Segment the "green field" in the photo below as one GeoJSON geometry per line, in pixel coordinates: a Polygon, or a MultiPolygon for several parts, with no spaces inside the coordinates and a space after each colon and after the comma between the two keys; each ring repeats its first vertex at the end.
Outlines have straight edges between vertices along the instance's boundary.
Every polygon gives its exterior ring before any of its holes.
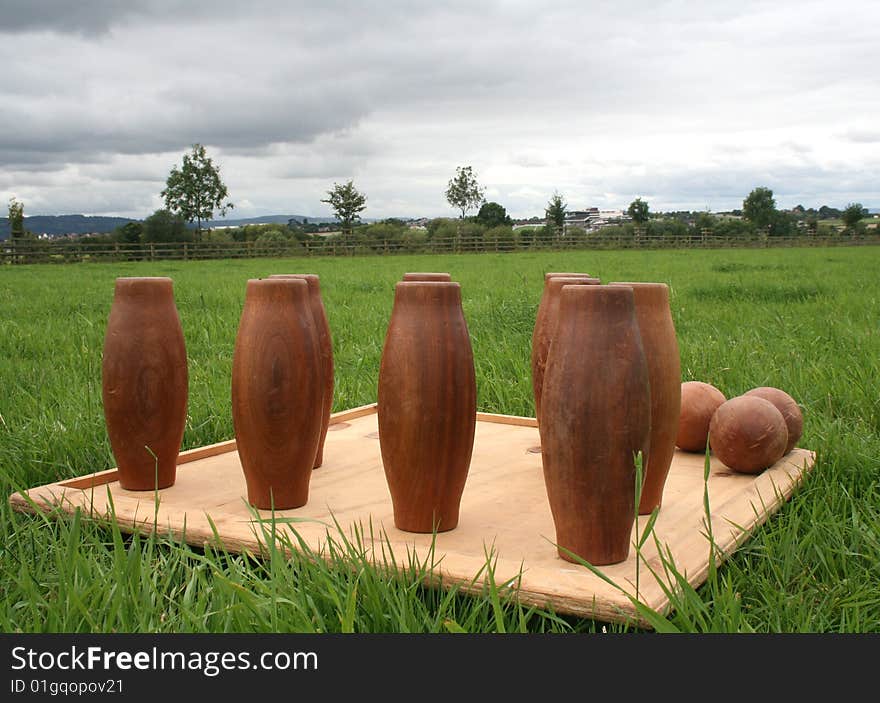
{"type": "MultiPolygon", "coordinates": [[[[157,275],[172,276],[189,355],[190,401],[184,449],[233,438],[229,381],[233,349],[247,279],[276,273],[317,272],[333,334],[336,374],[334,412],[375,401],[379,361],[396,281],[407,271],[449,271],[460,284],[475,355],[479,411],[533,416],[529,368],[530,339],[545,270],[586,271],[604,280],[662,281],[670,284],[684,380],[710,381],[730,397],[764,384],[783,388],[802,404],[806,428],[799,445],[817,451],[817,464],[802,489],[696,592],[685,592],[662,627],[695,632],[880,632],[880,249],[873,247],[817,249],[523,253],[499,255],[294,259],[3,267],[0,271],[0,469],[4,493],[115,466],[103,426],[100,354],[116,276],[157,275]]],[[[426,588],[417,563],[397,577],[368,568],[355,544],[330,563],[305,557],[256,559],[208,549],[203,551],[153,535],[133,537],[74,518],[57,520],[14,513],[3,500],[0,542],[0,630],[7,632],[308,632],[315,631],[398,632],[593,632],[606,626],[518,605],[502,588],[490,588],[482,598],[426,588]]]]}

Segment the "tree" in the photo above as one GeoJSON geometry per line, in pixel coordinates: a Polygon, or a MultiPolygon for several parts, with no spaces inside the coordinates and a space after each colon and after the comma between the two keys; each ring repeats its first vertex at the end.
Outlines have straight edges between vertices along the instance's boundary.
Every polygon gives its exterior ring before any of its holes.
{"type": "Polygon", "coordinates": [[[629,206],[627,212],[635,224],[641,225],[645,224],[649,218],[649,206],[647,202],[638,197],[629,206]]]}
{"type": "Polygon", "coordinates": [[[558,236],[563,233],[567,205],[563,198],[558,192],[554,192],[554,194],[548,202],[545,212],[546,221],[549,226],[553,227],[558,236]]]}
{"type": "Polygon", "coordinates": [[[366,237],[377,245],[377,250],[387,249],[387,244],[400,240],[407,231],[408,227],[403,221],[393,218],[389,218],[381,222],[376,223],[364,228],[366,237]]]}
{"type": "Polygon", "coordinates": [[[710,212],[701,212],[697,214],[694,223],[694,227],[697,232],[702,234],[704,230],[714,230],[716,226],[716,219],[710,212]]]}
{"type": "Polygon", "coordinates": [[[487,229],[483,235],[483,243],[486,251],[511,251],[515,249],[516,243],[516,235],[511,227],[506,225],[501,225],[487,229]]]}
{"type": "Polygon", "coordinates": [[[845,208],[841,216],[844,223],[847,229],[853,229],[857,226],[861,219],[867,215],[867,210],[863,207],[861,203],[850,203],[845,208]]]}
{"type": "Polygon", "coordinates": [[[143,226],[142,222],[136,222],[132,221],[115,229],[116,238],[121,242],[128,243],[136,243],[140,242],[142,238],[143,226]]]}
{"type": "Polygon", "coordinates": [[[343,236],[352,232],[354,223],[360,219],[359,215],[366,207],[366,197],[355,188],[351,179],[343,185],[335,183],[333,188],[328,191],[328,198],[320,201],[330,205],[336,217],[341,222],[343,236]]]}
{"type": "Polygon", "coordinates": [[[435,250],[442,249],[444,250],[453,248],[457,235],[458,228],[461,223],[461,219],[441,218],[435,218],[428,223],[427,228],[427,237],[435,250]]]}
{"type": "Polygon", "coordinates": [[[476,208],[484,202],[484,190],[478,183],[471,166],[457,167],[455,177],[449,180],[446,192],[446,198],[449,203],[461,212],[460,218],[464,219],[468,211],[476,208]]]}
{"type": "Polygon", "coordinates": [[[458,251],[482,251],[484,235],[486,228],[482,225],[473,221],[463,221],[460,219],[456,221],[457,229],[457,240],[454,244],[454,248],[458,251]]]}
{"type": "Polygon", "coordinates": [[[164,209],[159,209],[144,220],[141,236],[144,242],[176,242],[185,241],[190,237],[185,221],[180,217],[164,209]]]}
{"type": "Polygon", "coordinates": [[[201,237],[202,222],[213,219],[214,211],[218,209],[222,216],[235,205],[227,201],[228,193],[227,188],[220,178],[219,169],[206,154],[205,148],[200,144],[194,144],[190,153],[183,156],[182,168],[173,167],[166,182],[166,187],[161,193],[168,211],[181,217],[187,222],[197,222],[197,238],[201,237]]]}
{"type": "Polygon", "coordinates": [[[25,233],[24,226],[23,203],[12,197],[9,202],[9,215],[10,237],[13,239],[19,239],[23,237],[25,233]]]}
{"type": "Polygon", "coordinates": [[[255,248],[258,253],[265,255],[280,254],[289,250],[296,240],[276,227],[265,230],[255,239],[255,248]]]}
{"type": "Polygon", "coordinates": [[[756,187],[751,192],[743,202],[743,216],[755,226],[758,230],[769,229],[777,220],[777,211],[772,189],[764,187],[756,187]]]}
{"type": "Polygon", "coordinates": [[[485,202],[481,206],[476,218],[477,222],[489,228],[512,225],[512,219],[507,215],[505,207],[496,202],[485,202]]]}

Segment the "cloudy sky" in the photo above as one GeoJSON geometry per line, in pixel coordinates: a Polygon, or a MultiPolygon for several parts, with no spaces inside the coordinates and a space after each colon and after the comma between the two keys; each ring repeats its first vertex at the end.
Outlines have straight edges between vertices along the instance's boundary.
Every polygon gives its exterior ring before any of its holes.
{"type": "Polygon", "coordinates": [[[779,206],[845,206],[849,201],[880,208],[880,4],[877,0],[675,1],[649,0],[346,1],[0,0],[0,197],[23,200],[26,215],[76,213],[144,217],[163,205],[159,194],[170,170],[194,142],[203,143],[220,168],[238,217],[278,214],[320,215],[329,211],[320,201],[332,185],[350,180],[367,196],[366,217],[455,216],[443,193],[457,166],[471,164],[489,200],[500,202],[515,218],[540,214],[555,190],[571,207],[625,208],[637,196],[648,200],[652,210],[722,210],[739,207],[752,187],[772,187],[779,206]]]}

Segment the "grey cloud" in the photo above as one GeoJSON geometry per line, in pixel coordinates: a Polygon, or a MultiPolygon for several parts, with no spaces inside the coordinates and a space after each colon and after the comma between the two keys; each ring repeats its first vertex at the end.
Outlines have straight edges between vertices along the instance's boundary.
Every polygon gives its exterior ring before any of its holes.
{"type": "Polygon", "coordinates": [[[0,0],[0,14],[3,18],[0,33],[41,32],[41,31],[97,37],[124,23],[141,20],[164,21],[188,21],[201,18],[209,20],[215,17],[250,11],[260,5],[271,7],[272,3],[261,0],[253,0],[247,4],[230,0],[0,0]]]}
{"type": "Polygon", "coordinates": [[[296,155],[291,155],[286,158],[276,160],[276,164],[270,171],[272,176],[286,180],[298,180],[319,179],[340,181],[362,174],[366,169],[371,155],[377,153],[372,150],[365,150],[361,152],[353,151],[337,153],[330,147],[323,148],[320,144],[296,155]]]}
{"type": "Polygon", "coordinates": [[[512,155],[510,159],[512,164],[526,168],[541,168],[549,166],[550,164],[549,160],[539,153],[529,152],[527,153],[517,153],[512,155]]]}
{"type": "Polygon", "coordinates": [[[793,153],[799,155],[803,155],[808,154],[813,151],[813,147],[809,144],[802,143],[789,140],[780,145],[793,153]]]}
{"type": "Polygon", "coordinates": [[[611,189],[621,193],[632,192],[634,198],[640,191],[652,193],[652,209],[700,209],[700,203],[713,210],[740,208],[744,200],[754,187],[763,186],[771,189],[779,207],[792,207],[801,202],[805,207],[825,205],[840,206],[850,193],[858,191],[878,176],[878,168],[853,168],[849,166],[823,166],[816,163],[799,165],[772,165],[761,168],[745,164],[729,164],[725,166],[667,167],[651,172],[640,178],[626,173],[616,175],[609,183],[611,189]]]}
{"type": "Polygon", "coordinates": [[[352,126],[364,111],[357,96],[344,92],[310,100],[297,95],[268,95],[257,101],[245,99],[239,101],[217,95],[195,102],[187,98],[135,114],[129,119],[97,106],[69,104],[58,107],[51,105],[33,109],[7,104],[0,108],[0,161],[9,165],[36,164],[43,163],[49,168],[60,159],[77,162],[91,160],[96,153],[144,154],[181,150],[196,142],[242,150],[261,147],[278,142],[308,142],[324,132],[332,132],[352,126]],[[34,112],[43,113],[34,120],[34,112]]]}
{"type": "MultiPolygon", "coordinates": [[[[75,34],[96,38],[115,28],[139,22],[179,23],[196,22],[208,24],[225,23],[233,24],[241,18],[264,17],[269,21],[291,21],[299,32],[317,41],[333,39],[339,34],[340,12],[344,13],[346,26],[366,28],[385,26],[389,17],[403,21],[420,11],[406,0],[386,0],[380,5],[358,2],[334,2],[323,0],[250,0],[246,2],[234,0],[0,0],[0,34],[47,31],[62,34],[75,34]]],[[[466,2],[446,2],[447,7],[469,7],[466,2]]]]}
{"type": "MultiPolygon", "coordinates": [[[[855,84],[876,85],[875,4],[841,0],[865,21],[839,32],[840,7],[794,3],[577,2],[411,2],[253,1],[175,2],[171,0],[40,2],[1,0],[0,169],[15,176],[7,190],[18,188],[39,172],[66,174],[72,164],[107,191],[150,193],[152,172],[166,171],[193,142],[205,143],[240,189],[235,197],[262,204],[312,180],[364,177],[378,190],[372,206],[412,199],[414,210],[444,208],[442,189],[455,163],[470,161],[482,171],[500,173],[499,198],[508,193],[517,207],[544,207],[535,193],[571,184],[592,197],[643,192],[670,199],[741,199],[759,176],[781,174],[803,183],[818,165],[819,178],[804,188],[828,188],[844,167],[825,167],[830,134],[844,147],[880,143],[880,134],[869,124],[856,129],[845,113],[857,93],[860,115],[877,112],[877,91],[853,91],[855,84]],[[775,127],[785,138],[751,145],[750,134],[775,127]],[[645,138],[644,154],[632,156],[632,141],[645,138]],[[143,172],[129,165],[161,155],[143,172]],[[802,123],[812,125],[811,133],[787,133],[802,123]],[[681,146],[674,159],[665,149],[672,140],[681,146]],[[287,183],[273,190],[270,177],[287,183]]],[[[870,172],[850,163],[853,189],[870,172]]]]}
{"type": "Polygon", "coordinates": [[[871,128],[859,129],[855,128],[847,130],[843,135],[843,138],[851,142],[862,144],[870,144],[880,142],[880,129],[869,129],[871,128]]]}
{"type": "Polygon", "coordinates": [[[79,0],[73,3],[66,0],[0,0],[0,15],[3,19],[0,25],[0,33],[10,33],[32,31],[52,31],[66,33],[95,34],[106,32],[112,22],[130,14],[134,5],[123,0],[79,0]]]}

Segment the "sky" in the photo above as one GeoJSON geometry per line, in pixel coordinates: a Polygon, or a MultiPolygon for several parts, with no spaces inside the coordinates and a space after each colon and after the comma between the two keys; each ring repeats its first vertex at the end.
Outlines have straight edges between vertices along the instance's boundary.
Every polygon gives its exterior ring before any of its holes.
{"type": "Polygon", "coordinates": [[[444,193],[458,166],[471,166],[489,201],[499,202],[515,218],[541,215],[555,191],[573,208],[625,209],[636,196],[648,201],[651,211],[734,209],[757,186],[772,188],[779,208],[880,204],[880,4],[877,0],[675,1],[649,0],[432,1],[233,0],[0,0],[0,199],[20,199],[27,215],[76,214],[144,217],[163,206],[161,192],[170,171],[195,142],[204,144],[227,185],[235,219],[273,214],[324,215],[328,189],[349,180],[368,198],[364,218],[457,216],[444,193]]]}

